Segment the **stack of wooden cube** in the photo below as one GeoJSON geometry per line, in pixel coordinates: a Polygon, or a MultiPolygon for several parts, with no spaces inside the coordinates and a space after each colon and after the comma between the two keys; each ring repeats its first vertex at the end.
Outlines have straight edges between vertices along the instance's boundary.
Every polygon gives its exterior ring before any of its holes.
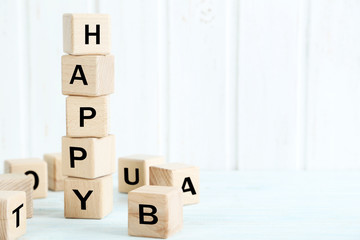
{"type": "Polygon", "coordinates": [[[113,184],[111,174],[115,172],[115,137],[108,134],[109,122],[109,96],[114,90],[114,57],[110,55],[111,45],[110,16],[103,14],[63,14],[63,38],[64,52],[70,54],[62,56],[62,94],[69,95],[66,100],[66,135],[62,139],[62,167],[63,173],[66,177],[64,187],[64,214],[66,218],[90,218],[101,219],[112,211],[113,203],[113,184]]]}

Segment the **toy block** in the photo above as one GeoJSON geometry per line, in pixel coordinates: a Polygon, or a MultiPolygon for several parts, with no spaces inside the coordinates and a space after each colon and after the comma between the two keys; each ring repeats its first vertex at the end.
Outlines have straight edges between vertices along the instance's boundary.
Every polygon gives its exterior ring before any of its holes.
{"type": "Polygon", "coordinates": [[[112,94],[114,91],[114,55],[108,55],[105,56],[101,55],[75,56],[71,55],[64,55],[62,58],[62,93],[65,95],[97,96],[112,94]]]}
{"type": "Polygon", "coordinates": [[[145,155],[141,154],[136,154],[138,155],[133,155],[119,158],[118,163],[118,171],[119,182],[118,186],[119,188],[119,192],[128,193],[128,192],[144,185],[149,185],[149,167],[152,165],[164,163],[164,157],[160,156],[145,155]]]}
{"type": "Polygon", "coordinates": [[[22,191],[26,193],[26,208],[27,218],[31,218],[33,214],[33,194],[34,178],[30,176],[28,176],[21,174],[1,174],[0,177],[0,191],[22,191]]]}
{"type": "Polygon", "coordinates": [[[65,176],[63,176],[62,171],[62,154],[60,153],[55,153],[51,154],[46,154],[44,155],[44,159],[47,163],[48,171],[48,189],[55,191],[63,191],[64,189],[64,182],[65,176]]]}
{"type": "Polygon", "coordinates": [[[109,15],[103,14],[63,14],[63,42],[64,52],[74,55],[101,54],[105,55],[110,53],[111,49],[111,20],[109,15]]]}
{"type": "Polygon", "coordinates": [[[183,213],[182,194],[180,189],[174,187],[160,186],[150,186],[146,185],[129,192],[128,197],[128,234],[132,236],[147,237],[166,238],[182,229],[183,222],[183,213]]]}
{"type": "Polygon", "coordinates": [[[184,205],[193,204],[198,203],[200,199],[199,178],[199,168],[194,166],[184,164],[176,163],[165,163],[167,164],[156,165],[150,167],[150,185],[171,186],[177,187],[182,190],[183,194],[183,201],[184,205]]]}
{"type": "Polygon", "coordinates": [[[23,159],[14,159],[5,161],[5,173],[15,173],[29,175],[34,178],[33,193],[33,198],[35,199],[42,198],[46,198],[48,190],[48,180],[47,163],[39,158],[27,158],[23,159]]]}
{"type": "Polygon", "coordinates": [[[108,96],[92,97],[81,97],[71,96],[66,98],[66,128],[68,137],[104,137],[108,135],[108,125],[109,103],[108,96]]]}
{"type": "Polygon", "coordinates": [[[0,191],[0,239],[4,240],[11,239],[16,239],[21,236],[25,234],[26,230],[26,196],[25,192],[21,191],[0,191]]]}
{"type": "Polygon", "coordinates": [[[108,135],[107,137],[99,138],[76,138],[62,137],[62,155],[63,163],[62,161],[63,174],[67,176],[86,178],[91,179],[111,174],[115,172],[115,139],[114,135],[108,135]]]}
{"type": "Polygon", "coordinates": [[[113,205],[113,188],[112,175],[106,176],[94,179],[87,179],[75,178],[69,177],[65,179],[64,201],[65,215],[66,218],[81,218],[100,219],[104,217],[112,211],[113,205]]]}

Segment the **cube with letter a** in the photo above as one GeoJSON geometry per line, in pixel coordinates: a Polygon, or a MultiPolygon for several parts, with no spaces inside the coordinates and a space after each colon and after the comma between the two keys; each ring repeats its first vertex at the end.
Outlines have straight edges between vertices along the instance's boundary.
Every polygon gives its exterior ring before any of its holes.
{"type": "Polygon", "coordinates": [[[174,187],[160,186],[152,186],[146,185],[129,192],[128,195],[128,234],[132,236],[162,238],[166,238],[182,229],[183,223],[183,213],[182,194],[180,189],[174,187]]]}
{"type": "Polygon", "coordinates": [[[97,54],[106,55],[110,53],[111,47],[110,16],[106,14],[63,14],[63,42],[64,52],[74,55],[80,55],[97,54]]]}
{"type": "Polygon", "coordinates": [[[199,168],[194,166],[178,163],[167,163],[165,164],[155,165],[150,167],[150,185],[171,186],[177,187],[182,190],[183,194],[183,199],[184,205],[193,204],[198,203],[200,199],[200,191],[199,168]]]}
{"type": "Polygon", "coordinates": [[[21,191],[0,191],[0,238],[5,240],[10,239],[16,239],[21,236],[25,234],[26,230],[26,221],[27,215],[26,196],[25,192],[21,191]]]}
{"type": "Polygon", "coordinates": [[[64,198],[64,213],[66,218],[94,219],[100,219],[104,217],[112,211],[113,205],[113,190],[112,175],[106,176],[94,179],[89,179],[75,178],[69,177],[65,179],[64,198]]]}
{"type": "Polygon", "coordinates": [[[5,173],[15,173],[28,175],[34,178],[33,194],[33,198],[37,199],[38,198],[46,198],[48,191],[48,171],[46,162],[39,158],[26,158],[22,159],[18,159],[6,160],[4,166],[5,164],[5,173]]]}
{"type": "Polygon", "coordinates": [[[141,186],[145,185],[149,185],[149,167],[155,164],[159,164],[164,163],[164,157],[160,156],[149,155],[141,154],[138,154],[125,157],[120,157],[118,161],[119,174],[118,178],[119,184],[119,192],[123,192],[126,193],[141,186]]]}

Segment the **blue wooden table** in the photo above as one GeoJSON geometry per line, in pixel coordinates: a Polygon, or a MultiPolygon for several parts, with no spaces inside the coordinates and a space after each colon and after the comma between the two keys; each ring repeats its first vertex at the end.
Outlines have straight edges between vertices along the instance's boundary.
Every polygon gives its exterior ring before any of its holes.
{"type": "MultiPolygon", "coordinates": [[[[201,204],[184,207],[184,226],[181,232],[174,235],[169,239],[217,239],[261,240],[298,239],[330,240],[334,239],[345,240],[349,239],[360,240],[360,172],[236,172],[215,172],[201,171],[201,204]]],[[[138,239],[127,235],[127,195],[118,193],[114,188],[114,211],[103,220],[64,219],[63,214],[63,192],[49,192],[49,198],[34,200],[34,217],[28,221],[27,234],[21,239],[138,239]]],[[[114,176],[114,184],[116,189],[116,176],[114,176]]]]}

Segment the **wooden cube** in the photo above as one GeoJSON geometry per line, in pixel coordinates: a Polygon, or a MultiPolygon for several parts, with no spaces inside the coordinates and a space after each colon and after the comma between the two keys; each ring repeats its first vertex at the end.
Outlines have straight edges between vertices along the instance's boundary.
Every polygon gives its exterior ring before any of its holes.
{"type": "Polygon", "coordinates": [[[0,191],[0,239],[4,240],[11,239],[16,239],[21,236],[25,234],[26,230],[26,196],[25,192],[21,191],[0,191]]]}
{"type": "Polygon", "coordinates": [[[78,138],[62,137],[62,157],[63,161],[62,164],[63,174],[66,176],[78,177],[91,179],[111,174],[115,172],[115,139],[114,135],[108,135],[107,137],[99,138],[78,138]]]}
{"type": "Polygon", "coordinates": [[[97,96],[112,94],[114,91],[114,55],[94,55],[82,56],[64,55],[62,58],[62,93],[65,95],[97,96]]]}
{"type": "Polygon", "coordinates": [[[64,52],[75,55],[100,54],[106,55],[110,53],[111,49],[111,20],[109,15],[103,14],[63,14],[63,44],[64,52]]]}
{"type": "Polygon", "coordinates": [[[69,177],[65,179],[64,202],[65,216],[67,218],[81,218],[100,219],[104,217],[109,214],[112,210],[113,206],[113,188],[112,175],[106,176],[94,179],[87,179],[75,178],[69,177]]]}
{"type": "Polygon", "coordinates": [[[34,178],[31,176],[27,176],[23,174],[1,174],[0,177],[0,191],[22,191],[26,193],[26,208],[27,218],[31,218],[33,214],[33,194],[34,178]]]}
{"type": "Polygon", "coordinates": [[[108,129],[109,101],[108,96],[92,97],[81,97],[71,96],[66,98],[66,128],[68,137],[104,137],[108,135],[108,129]]]}
{"type": "Polygon", "coordinates": [[[5,161],[5,173],[16,173],[28,175],[32,176],[34,178],[33,193],[33,198],[37,199],[40,198],[46,198],[48,191],[48,180],[47,163],[39,158],[27,158],[23,159],[14,159],[5,161]]]}
{"type": "Polygon", "coordinates": [[[146,185],[129,192],[128,197],[128,234],[133,236],[146,237],[166,238],[182,229],[183,222],[183,213],[182,194],[180,189],[174,187],[160,186],[150,186],[146,185]]]}
{"type": "Polygon", "coordinates": [[[64,182],[65,176],[63,176],[62,171],[62,154],[60,153],[54,153],[50,154],[46,154],[44,155],[44,159],[47,163],[48,171],[48,189],[55,191],[63,191],[64,189],[64,182]]]}
{"type": "Polygon", "coordinates": [[[165,163],[167,164],[156,165],[150,167],[150,185],[171,186],[177,187],[182,190],[183,194],[183,201],[184,205],[198,203],[200,199],[200,191],[199,187],[200,183],[199,178],[199,168],[194,166],[178,163],[165,163]]]}
{"type": "Polygon", "coordinates": [[[119,181],[118,188],[119,186],[119,192],[129,193],[128,192],[144,185],[149,185],[149,166],[157,164],[164,163],[164,157],[160,156],[156,156],[140,154],[136,154],[138,155],[133,155],[119,158],[118,163],[119,172],[118,173],[119,181]]]}

